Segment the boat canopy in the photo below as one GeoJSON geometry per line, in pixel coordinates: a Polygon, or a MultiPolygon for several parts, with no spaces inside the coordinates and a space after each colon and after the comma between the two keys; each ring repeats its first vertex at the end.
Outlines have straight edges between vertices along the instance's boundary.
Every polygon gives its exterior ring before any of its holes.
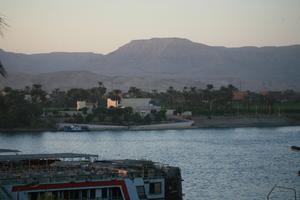
{"type": "Polygon", "coordinates": [[[98,158],[98,155],[92,154],[87,154],[69,153],[55,153],[51,154],[28,154],[10,155],[0,155],[0,162],[3,161],[15,161],[34,160],[43,160],[60,159],[67,159],[80,158],[84,158],[88,159],[93,158],[98,158]]]}
{"type": "Polygon", "coordinates": [[[21,152],[21,151],[14,149],[0,149],[0,153],[17,153],[21,152]]]}

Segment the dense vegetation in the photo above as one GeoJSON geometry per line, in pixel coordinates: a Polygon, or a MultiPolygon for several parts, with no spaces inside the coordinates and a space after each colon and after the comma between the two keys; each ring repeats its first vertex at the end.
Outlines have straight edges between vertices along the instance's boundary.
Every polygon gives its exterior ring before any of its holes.
{"type": "Polygon", "coordinates": [[[170,86],[166,92],[159,92],[154,89],[151,93],[143,91],[137,88],[133,87],[129,89],[128,94],[131,97],[149,97],[153,99],[153,101],[167,109],[175,109],[177,113],[181,113],[185,111],[191,111],[195,115],[226,115],[249,114],[278,114],[279,111],[283,114],[292,113],[300,113],[300,93],[289,90],[283,91],[255,92],[247,91],[242,93],[246,94],[242,100],[236,100],[232,97],[234,93],[239,93],[238,89],[232,85],[224,86],[216,89],[213,85],[210,84],[204,89],[193,87],[188,88],[184,86],[183,90],[177,90],[170,86]]]}
{"type": "Polygon", "coordinates": [[[32,97],[32,101],[28,101],[25,97],[26,91],[24,90],[14,90],[10,88],[5,88],[0,96],[0,128],[36,128],[47,127],[50,125],[46,123],[46,121],[41,119],[42,112],[42,108],[46,99],[39,95],[43,94],[43,97],[45,97],[45,92],[39,87],[35,86],[29,91],[32,97]]]}
{"type": "Polygon", "coordinates": [[[231,85],[215,88],[212,84],[203,89],[194,87],[188,88],[186,87],[182,90],[177,90],[170,86],[167,91],[161,92],[154,90],[150,92],[146,92],[136,87],[132,87],[125,93],[119,90],[108,91],[100,81],[98,86],[90,89],[82,89],[76,88],[65,91],[57,89],[49,93],[43,90],[41,85],[35,85],[19,90],[8,88],[4,88],[0,94],[0,128],[4,129],[17,128],[35,128],[52,127],[57,122],[67,121],[67,122],[90,123],[123,124],[127,125],[140,123],[145,124],[165,120],[165,111],[168,109],[173,109],[179,114],[185,111],[192,111],[193,115],[204,115],[209,117],[212,115],[247,115],[251,114],[255,115],[266,114],[271,115],[296,114],[300,113],[300,93],[289,90],[281,92],[277,92],[257,93],[248,91],[243,99],[233,100],[234,93],[239,91],[237,88],[231,85]],[[140,98],[144,97],[151,98],[153,104],[162,106],[162,111],[158,112],[154,112],[142,118],[139,114],[133,112],[131,108],[106,108],[106,100],[108,97],[113,99],[120,100],[122,96],[140,98]],[[97,103],[98,107],[89,112],[85,108],[78,112],[75,107],[78,100],[97,103]]]}

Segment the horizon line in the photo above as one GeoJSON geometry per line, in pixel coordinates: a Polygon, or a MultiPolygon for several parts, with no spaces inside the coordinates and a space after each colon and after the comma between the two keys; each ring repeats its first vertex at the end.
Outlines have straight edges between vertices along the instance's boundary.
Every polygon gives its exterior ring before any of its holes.
{"type": "Polygon", "coordinates": [[[295,44],[274,45],[268,45],[258,46],[252,45],[238,46],[234,46],[230,47],[221,45],[210,45],[205,43],[197,42],[187,38],[175,37],[151,37],[153,38],[143,39],[133,39],[126,43],[116,48],[112,51],[107,53],[96,52],[90,51],[56,51],[38,52],[34,52],[28,53],[16,51],[8,50],[6,50],[2,48],[0,48],[0,51],[5,51],[3,52],[22,54],[28,55],[45,54],[64,53],[89,53],[93,54],[102,55],[104,56],[112,53],[116,51],[122,47],[133,42],[138,41],[146,41],[158,39],[169,39],[186,40],[193,43],[201,45],[204,45],[208,47],[215,47],[232,49],[239,48],[259,48],[278,47],[282,47],[299,46],[300,44],[295,43],[295,44]]]}

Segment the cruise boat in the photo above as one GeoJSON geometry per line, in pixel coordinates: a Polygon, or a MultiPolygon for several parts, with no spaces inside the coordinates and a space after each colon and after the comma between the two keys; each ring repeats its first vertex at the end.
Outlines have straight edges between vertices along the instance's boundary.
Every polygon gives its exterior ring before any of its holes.
{"type": "Polygon", "coordinates": [[[54,154],[29,154],[7,155],[0,155],[0,200],[43,200],[47,199],[56,200],[149,200],[153,199],[160,200],[182,200],[182,194],[181,173],[179,168],[162,164],[147,160],[98,160],[98,155],[67,153],[58,153],[54,154]]]}

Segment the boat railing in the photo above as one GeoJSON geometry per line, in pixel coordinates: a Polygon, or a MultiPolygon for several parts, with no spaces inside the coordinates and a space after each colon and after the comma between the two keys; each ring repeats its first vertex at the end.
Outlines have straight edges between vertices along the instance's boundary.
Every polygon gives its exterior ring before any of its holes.
{"type": "Polygon", "coordinates": [[[93,181],[117,179],[121,179],[128,178],[133,179],[137,177],[142,177],[148,179],[154,179],[163,178],[163,176],[147,176],[145,177],[137,175],[131,174],[127,176],[123,176],[116,173],[86,173],[88,174],[80,173],[76,173],[75,171],[71,170],[67,170],[63,171],[59,171],[58,173],[54,171],[50,172],[42,171],[33,173],[27,172],[28,173],[14,174],[16,175],[10,174],[7,176],[0,176],[0,184],[5,185],[12,183],[16,184],[33,184],[31,183],[38,184],[53,183],[66,182],[66,181],[70,182],[89,181],[93,181]]]}
{"type": "Polygon", "coordinates": [[[122,177],[114,175],[104,175],[93,174],[89,175],[60,175],[42,176],[44,175],[31,177],[30,176],[22,177],[13,177],[1,178],[0,180],[0,184],[5,185],[12,183],[16,184],[28,184],[33,183],[37,184],[50,183],[55,183],[64,182],[69,181],[67,182],[86,181],[102,180],[111,179],[117,179],[122,178],[122,177]]]}

